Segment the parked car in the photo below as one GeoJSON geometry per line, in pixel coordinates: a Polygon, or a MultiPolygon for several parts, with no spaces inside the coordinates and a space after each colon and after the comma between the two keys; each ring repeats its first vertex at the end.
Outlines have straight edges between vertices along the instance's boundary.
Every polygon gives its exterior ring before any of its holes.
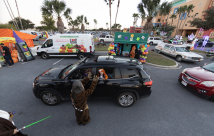
{"type": "Polygon", "coordinates": [[[162,53],[176,58],[177,61],[187,61],[192,62],[201,61],[203,60],[203,56],[200,55],[190,51],[191,50],[189,50],[187,45],[181,45],[167,44],[162,42],[155,47],[155,51],[158,53],[162,53]]]}
{"type": "Polygon", "coordinates": [[[189,68],[185,69],[180,73],[178,81],[184,86],[190,90],[194,93],[195,93],[200,96],[204,98],[209,99],[214,102],[214,63],[212,63],[204,66],[189,68]]]}
{"type": "Polygon", "coordinates": [[[105,42],[112,42],[114,39],[114,37],[110,35],[105,35],[107,36],[98,38],[99,42],[102,44],[105,42]]]}
{"type": "MultiPolygon", "coordinates": [[[[198,44],[198,47],[202,46],[202,45],[204,41],[204,39],[197,39],[199,40],[195,43],[198,44]]],[[[207,44],[205,45],[209,47],[213,47],[214,43],[212,41],[208,40],[207,44]]]]}
{"type": "MultiPolygon", "coordinates": [[[[76,80],[82,80],[85,76],[86,69],[92,71],[92,76],[97,75],[100,68],[104,69],[109,78],[105,80],[99,79],[97,86],[93,93],[90,97],[97,97],[102,98],[106,97],[113,98],[119,105],[123,107],[127,107],[131,106],[138,100],[142,98],[150,96],[151,92],[151,87],[153,82],[150,77],[150,76],[145,70],[142,64],[137,59],[121,58],[115,58],[112,56],[100,56],[97,58],[97,62],[88,62],[89,58],[85,58],[79,61],[74,64],[66,65],[62,65],[55,67],[51,68],[35,78],[33,85],[33,92],[36,98],[41,99],[42,102],[50,106],[59,104],[63,100],[70,100],[70,95],[72,87],[72,83],[76,80]]],[[[85,87],[86,89],[90,87],[92,78],[85,87]]]]}
{"type": "Polygon", "coordinates": [[[107,34],[108,33],[103,33],[99,36],[101,37],[105,37],[107,34]]]}
{"type": "Polygon", "coordinates": [[[151,45],[155,44],[159,44],[157,43],[161,42],[161,38],[157,37],[149,37],[147,41],[147,43],[151,45]]]}

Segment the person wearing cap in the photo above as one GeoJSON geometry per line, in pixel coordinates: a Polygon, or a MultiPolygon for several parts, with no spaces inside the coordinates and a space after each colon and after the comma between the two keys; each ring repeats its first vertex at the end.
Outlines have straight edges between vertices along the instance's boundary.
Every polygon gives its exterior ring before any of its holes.
{"type": "Polygon", "coordinates": [[[4,57],[6,61],[9,65],[8,67],[12,67],[10,66],[14,65],[13,59],[12,59],[10,51],[8,47],[3,44],[1,45],[3,48],[3,53],[6,55],[4,57]],[[11,63],[12,63],[12,64],[11,65],[11,63]]]}
{"type": "Polygon", "coordinates": [[[28,136],[24,134],[23,134],[17,130],[17,128],[15,126],[14,122],[12,120],[13,114],[11,112],[7,112],[2,110],[0,110],[0,136],[28,136]]]}
{"type": "Polygon", "coordinates": [[[89,114],[89,108],[87,104],[87,100],[88,98],[94,91],[98,82],[98,79],[100,79],[96,76],[95,75],[92,81],[91,85],[89,89],[85,90],[84,86],[87,84],[90,79],[92,75],[91,73],[92,72],[88,73],[87,77],[85,77],[82,81],[78,80],[73,82],[72,86],[71,98],[72,104],[75,110],[76,120],[78,124],[79,125],[83,124],[84,125],[88,123],[89,123],[90,119],[89,114]]]}

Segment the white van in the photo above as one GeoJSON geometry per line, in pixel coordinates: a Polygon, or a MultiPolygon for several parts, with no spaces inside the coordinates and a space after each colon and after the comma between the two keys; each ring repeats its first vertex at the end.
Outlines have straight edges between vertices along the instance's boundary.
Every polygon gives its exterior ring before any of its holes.
{"type": "Polygon", "coordinates": [[[39,40],[39,33],[35,31],[25,30],[20,30],[20,32],[27,33],[27,34],[36,35],[37,33],[37,37],[32,40],[40,41],[39,40]]]}
{"type": "Polygon", "coordinates": [[[57,34],[47,38],[43,44],[37,48],[37,55],[42,57],[43,59],[47,59],[52,56],[65,57],[77,56],[79,59],[83,59],[84,57],[93,55],[95,52],[94,42],[93,37],[89,34],[57,34]]]}

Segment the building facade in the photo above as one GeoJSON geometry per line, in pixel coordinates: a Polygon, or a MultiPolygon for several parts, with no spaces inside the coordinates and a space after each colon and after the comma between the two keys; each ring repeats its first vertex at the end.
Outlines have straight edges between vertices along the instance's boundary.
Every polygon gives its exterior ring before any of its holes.
{"type": "Polygon", "coordinates": [[[154,18],[153,19],[153,24],[154,26],[158,26],[165,25],[166,23],[166,22],[171,25],[176,26],[176,29],[172,33],[171,36],[175,36],[176,35],[176,31],[177,29],[177,35],[181,35],[180,34],[184,37],[186,37],[191,34],[197,35],[197,37],[203,37],[203,35],[208,35],[211,37],[209,38],[214,38],[214,31],[210,30],[208,31],[204,31],[201,33],[199,33],[199,28],[193,27],[190,25],[189,21],[193,20],[193,18],[198,18],[203,19],[203,14],[202,12],[208,9],[213,6],[214,6],[214,0],[176,0],[172,1],[172,8],[170,14],[166,16],[161,16],[159,15],[154,18]],[[182,13],[180,17],[179,16],[177,13],[178,8],[185,5],[190,6],[188,5],[192,4],[195,6],[192,12],[187,16],[188,13],[182,13]],[[176,19],[170,19],[170,16],[173,14],[177,15],[176,19]],[[185,20],[186,18],[186,22],[185,20]]]}

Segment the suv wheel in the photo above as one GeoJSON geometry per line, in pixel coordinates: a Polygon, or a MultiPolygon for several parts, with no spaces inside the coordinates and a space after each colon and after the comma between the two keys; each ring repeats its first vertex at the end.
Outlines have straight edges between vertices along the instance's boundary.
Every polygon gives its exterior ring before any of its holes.
{"type": "Polygon", "coordinates": [[[105,42],[102,40],[99,42],[102,44],[105,42]]]}
{"type": "Polygon", "coordinates": [[[180,56],[176,56],[176,60],[179,62],[182,61],[182,57],[180,56]]]}
{"type": "Polygon", "coordinates": [[[81,52],[78,56],[78,57],[81,61],[84,57],[85,59],[85,55],[82,53],[81,52]]]}
{"type": "Polygon", "coordinates": [[[153,42],[148,43],[151,45],[153,45],[153,42]]]}
{"type": "Polygon", "coordinates": [[[50,106],[53,106],[59,104],[61,101],[60,97],[58,95],[51,91],[43,91],[40,96],[40,98],[42,101],[44,103],[50,106]]]}
{"type": "Polygon", "coordinates": [[[119,106],[124,107],[129,107],[133,105],[135,103],[136,99],[135,95],[133,93],[129,92],[126,92],[119,94],[116,100],[119,106]]]}
{"type": "Polygon", "coordinates": [[[42,53],[41,57],[44,59],[48,59],[49,57],[50,56],[46,53],[42,53]]]}

